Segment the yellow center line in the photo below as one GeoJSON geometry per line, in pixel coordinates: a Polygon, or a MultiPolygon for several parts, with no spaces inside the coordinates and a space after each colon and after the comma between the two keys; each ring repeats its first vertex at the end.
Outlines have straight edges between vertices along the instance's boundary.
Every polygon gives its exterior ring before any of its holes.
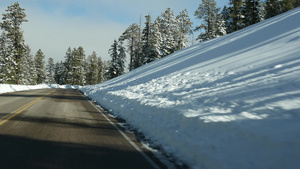
{"type": "Polygon", "coordinates": [[[1,118],[0,119],[0,126],[9,120],[22,112],[36,103],[41,100],[46,96],[52,94],[54,92],[55,92],[55,90],[53,91],[48,93],[45,96],[39,97],[28,103],[13,111],[7,115],[1,118]]]}

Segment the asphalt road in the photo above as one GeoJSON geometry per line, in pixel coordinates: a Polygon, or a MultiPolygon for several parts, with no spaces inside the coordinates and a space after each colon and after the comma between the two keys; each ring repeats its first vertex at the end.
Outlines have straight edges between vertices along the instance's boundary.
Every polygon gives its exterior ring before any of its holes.
{"type": "MultiPolygon", "coordinates": [[[[90,102],[76,90],[68,89],[41,89],[39,90],[34,90],[10,93],[0,95],[0,169],[22,168],[23,169],[28,168],[32,169],[37,168],[42,169],[46,168],[53,169],[63,169],[68,168],[72,169],[79,168],[85,169],[94,168],[107,169],[111,168],[122,169],[135,169],[133,168],[144,169],[156,167],[143,156],[148,152],[141,153],[135,149],[132,143],[137,147],[141,147],[134,137],[128,134],[124,137],[90,102]],[[129,137],[132,142],[131,144],[125,137],[129,137]]],[[[115,124],[115,120],[108,117],[115,124]]]]}

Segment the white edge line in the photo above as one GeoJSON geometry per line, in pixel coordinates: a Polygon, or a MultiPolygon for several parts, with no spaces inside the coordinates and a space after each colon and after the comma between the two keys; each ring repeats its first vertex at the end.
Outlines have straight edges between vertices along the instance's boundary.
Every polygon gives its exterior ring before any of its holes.
{"type": "Polygon", "coordinates": [[[116,128],[121,135],[138,151],[152,166],[153,167],[156,169],[160,169],[160,167],[155,163],[134,143],[124,132],[109,119],[102,111],[106,111],[101,108],[103,110],[101,110],[93,103],[89,100],[88,100],[91,105],[97,109],[100,114],[101,112],[101,114],[112,126],[116,128]]]}

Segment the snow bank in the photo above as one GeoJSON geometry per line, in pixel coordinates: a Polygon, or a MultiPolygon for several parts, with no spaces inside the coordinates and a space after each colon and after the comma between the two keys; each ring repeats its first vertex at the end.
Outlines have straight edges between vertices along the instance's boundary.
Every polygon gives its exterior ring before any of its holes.
{"type": "Polygon", "coordinates": [[[33,85],[16,85],[4,84],[0,84],[0,94],[5,93],[18,91],[29,90],[35,89],[50,88],[49,85],[45,84],[33,85]]]}
{"type": "Polygon", "coordinates": [[[75,89],[76,86],[66,85],[51,84],[47,84],[31,85],[18,85],[4,84],[0,84],[0,94],[4,93],[20,91],[28,90],[39,89],[50,88],[54,88],[71,89],[75,89]]]}
{"type": "Polygon", "coordinates": [[[243,30],[212,40],[186,48],[160,60],[144,66],[114,79],[97,85],[80,87],[80,90],[105,108],[117,115],[127,120],[127,122],[142,130],[144,134],[186,162],[193,168],[227,169],[238,168],[267,168],[278,169],[287,168],[292,169],[300,168],[300,21],[300,8],[291,11],[276,17],[251,26],[243,30]]]}
{"type": "Polygon", "coordinates": [[[278,169],[287,168],[292,169],[300,168],[300,51],[300,7],[284,14],[249,27],[238,32],[186,48],[160,60],[144,66],[119,77],[98,85],[77,87],[87,95],[108,110],[125,119],[132,125],[142,130],[144,134],[187,163],[192,168],[228,169],[237,168],[267,168],[278,169]]]}

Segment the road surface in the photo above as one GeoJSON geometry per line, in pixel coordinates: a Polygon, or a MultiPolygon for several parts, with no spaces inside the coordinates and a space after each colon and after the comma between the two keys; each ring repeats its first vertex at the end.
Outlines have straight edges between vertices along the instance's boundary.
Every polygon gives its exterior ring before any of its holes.
{"type": "MultiPolygon", "coordinates": [[[[145,169],[159,167],[149,158],[145,157],[146,153],[137,151],[134,146],[140,147],[135,138],[127,134],[125,137],[104,116],[89,101],[76,90],[68,89],[42,89],[38,90],[34,90],[10,93],[0,95],[0,169],[11,168],[38,168],[61,169],[68,168],[72,169],[77,168],[98,168],[102,169],[111,168],[145,169]]],[[[115,119],[108,118],[115,123],[115,119]]]]}

